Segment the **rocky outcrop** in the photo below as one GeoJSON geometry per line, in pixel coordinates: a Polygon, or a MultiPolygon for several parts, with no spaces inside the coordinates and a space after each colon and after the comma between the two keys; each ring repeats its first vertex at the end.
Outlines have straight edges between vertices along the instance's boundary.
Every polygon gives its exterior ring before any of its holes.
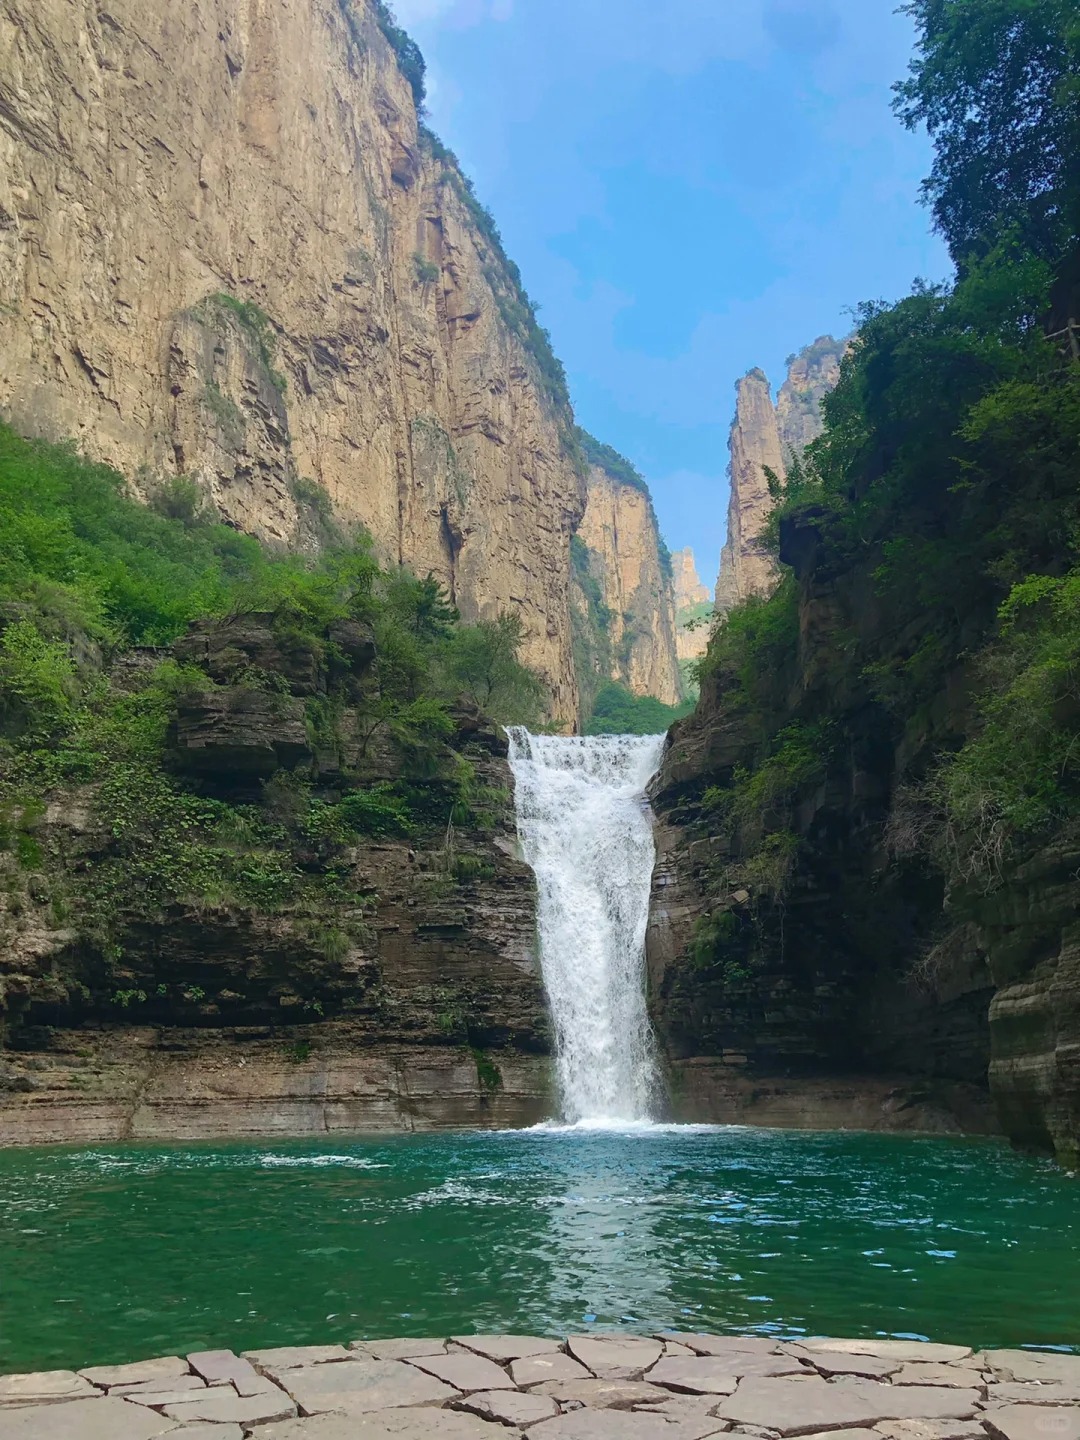
{"type": "Polygon", "coordinates": [[[938,752],[970,729],[971,681],[962,655],[909,723],[902,725],[873,688],[870,662],[882,654],[881,619],[872,584],[875,552],[840,566],[826,542],[822,513],[809,506],[784,518],[779,557],[794,570],[788,626],[794,641],[748,694],[718,648],[696,713],[676,726],[653,790],[658,852],[647,946],[652,1014],[676,1073],[690,1075],[698,1102],[687,1111],[736,1119],[745,1100],[805,1079],[832,1087],[838,1074],[877,1084],[886,1076],[907,1105],[930,1105],[971,1130],[995,1123],[1018,1145],[1050,1152],[1071,1168],[1080,1161],[1080,980],[1076,878],[1080,854],[1068,834],[1026,856],[1021,849],[994,873],[961,883],[911,833],[933,818],[904,808],[938,752]]]}
{"type": "Polygon", "coordinates": [[[774,407],[767,375],[755,368],[738,382],[736,412],[730,435],[729,496],[726,539],[722,552],[716,591],[716,612],[722,615],[750,596],[770,593],[778,573],[762,537],[775,500],[769,491],[767,471],[783,479],[791,460],[822,432],[821,400],[838,382],[840,364],[846,344],[825,336],[789,360],[787,377],[780,389],[774,407]]]}
{"type": "Polygon", "coordinates": [[[777,426],[786,465],[790,455],[799,456],[803,449],[821,434],[823,427],[821,401],[839,383],[841,362],[849,344],[847,340],[838,342],[830,336],[823,336],[788,360],[788,375],[777,393],[776,406],[777,426]]]}
{"type": "MultiPolygon", "coordinates": [[[[478,810],[448,826],[454,797],[431,789],[430,764],[410,781],[409,751],[363,723],[374,645],[364,624],[337,621],[317,647],[267,616],[248,614],[196,625],[175,647],[187,666],[200,662],[206,686],[179,690],[166,758],[180,779],[162,795],[147,772],[144,794],[123,795],[111,821],[100,800],[109,778],[59,792],[33,823],[33,866],[0,853],[6,900],[0,920],[0,1143],[495,1123],[528,1124],[548,1111],[548,1019],[535,947],[535,881],[519,857],[506,740],[476,709],[457,708],[444,760],[449,774],[468,769],[478,810]],[[117,819],[156,805],[158,818],[145,843],[155,847],[149,890],[118,851],[117,819]],[[421,785],[407,826],[378,806],[394,784],[421,785]],[[321,822],[350,796],[363,813],[347,833],[321,822]],[[314,724],[330,691],[333,726],[314,724]],[[206,831],[227,808],[232,829],[206,831]],[[423,820],[424,792],[434,797],[434,819],[423,820]]],[[[128,653],[112,681],[133,693],[161,653],[128,653]]]]}
{"type": "Polygon", "coordinates": [[[437,575],[469,621],[514,609],[526,624],[523,657],[551,686],[554,716],[571,724],[579,711],[572,651],[567,546],[586,499],[563,388],[489,223],[448,153],[419,130],[414,98],[367,0],[317,0],[295,7],[226,0],[209,7],[154,8],[129,0],[102,9],[83,0],[0,0],[0,349],[0,413],[24,433],[74,438],[84,450],[134,476],[144,494],[178,473],[194,477],[224,519],[267,540],[312,546],[327,520],[369,529],[381,558],[437,575]]]}
{"type": "Polygon", "coordinates": [[[676,649],[680,666],[698,659],[706,652],[710,630],[712,606],[709,590],[701,581],[697,573],[693,549],[687,547],[672,554],[673,584],[676,614],[676,649]]]}
{"type": "Polygon", "coordinates": [[[696,569],[695,556],[691,547],[673,552],[671,556],[673,591],[677,612],[708,604],[710,600],[708,588],[701,582],[696,569]]]}
{"type": "Polygon", "coordinates": [[[676,640],[675,606],[672,577],[649,494],[643,486],[629,483],[596,464],[589,471],[587,506],[576,537],[587,550],[575,600],[584,624],[590,623],[589,603],[592,598],[595,624],[602,630],[603,651],[599,664],[601,677],[622,682],[634,695],[653,696],[668,705],[676,705],[683,699],[676,640]]]}

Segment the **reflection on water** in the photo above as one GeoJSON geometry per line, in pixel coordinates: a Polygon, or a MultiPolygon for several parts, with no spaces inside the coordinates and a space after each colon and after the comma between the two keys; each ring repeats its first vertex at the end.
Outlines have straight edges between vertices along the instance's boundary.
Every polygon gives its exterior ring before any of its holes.
{"type": "Polygon", "coordinates": [[[531,1131],[239,1146],[125,1147],[0,1153],[0,1370],[97,1363],[208,1346],[254,1346],[396,1334],[447,1334],[464,1330],[564,1332],[592,1324],[645,1330],[668,1326],[771,1333],[912,1334],[976,1344],[1075,1344],[1080,1333],[1080,1189],[1049,1165],[1020,1159],[996,1144],[854,1135],[800,1135],[732,1128],[639,1126],[627,1131],[538,1128],[531,1131]]]}

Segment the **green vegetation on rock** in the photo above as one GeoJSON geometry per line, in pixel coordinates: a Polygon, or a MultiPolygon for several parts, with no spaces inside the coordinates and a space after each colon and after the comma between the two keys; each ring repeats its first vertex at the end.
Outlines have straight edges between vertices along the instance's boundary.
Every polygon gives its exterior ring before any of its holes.
{"type": "Polygon", "coordinates": [[[676,721],[690,712],[691,705],[669,706],[650,696],[636,696],[618,682],[608,682],[601,687],[593,704],[591,714],[583,726],[583,733],[590,735],[617,734],[632,734],[643,735],[663,733],[676,721]]]}
{"type": "Polygon", "coordinates": [[[436,579],[380,568],[365,537],[342,540],[315,559],[274,552],[210,519],[189,481],[159,487],[157,508],[138,504],[117,472],[85,461],[70,447],[27,441],[0,425],[0,872],[10,892],[7,915],[17,917],[30,871],[41,871],[55,929],[75,926],[76,951],[68,981],[100,1007],[110,995],[123,1008],[196,1004],[173,993],[167,962],[150,977],[127,966],[124,933],[189,913],[234,911],[263,926],[280,916],[300,967],[293,986],[298,1014],[317,1015],[320,965],[334,967],[363,936],[367,900],[345,879],[348,851],[367,838],[440,836],[457,825],[483,831],[508,799],[483,779],[471,756],[498,742],[490,722],[539,724],[547,697],[539,680],[519,663],[521,622],[512,615],[466,627],[436,579]],[[80,863],[39,838],[47,808],[85,811],[93,845],[80,863]]]}

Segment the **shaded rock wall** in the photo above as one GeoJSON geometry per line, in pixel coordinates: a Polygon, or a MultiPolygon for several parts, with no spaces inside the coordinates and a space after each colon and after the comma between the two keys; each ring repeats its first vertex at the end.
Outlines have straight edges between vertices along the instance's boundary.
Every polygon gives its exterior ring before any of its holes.
{"type": "Polygon", "coordinates": [[[438,575],[469,620],[513,608],[526,622],[525,657],[552,685],[555,716],[572,724],[579,708],[571,648],[567,544],[584,506],[584,484],[568,440],[571,417],[544,382],[515,320],[517,286],[475,220],[455,168],[419,135],[413,96],[365,0],[315,0],[301,5],[228,0],[171,8],[119,0],[106,11],[83,0],[0,0],[0,349],[0,413],[25,433],[75,438],[86,451],[136,476],[143,491],[174,473],[195,476],[223,517],[266,540],[311,544],[311,497],[325,492],[339,521],[366,525],[384,559],[438,575]]]}
{"type": "Polygon", "coordinates": [[[796,456],[822,432],[821,400],[837,383],[845,344],[824,336],[789,360],[788,373],[773,405],[768,379],[761,369],[752,370],[737,383],[736,413],[730,435],[730,488],[726,539],[723,547],[716,591],[716,612],[722,615],[749,596],[768,594],[775,583],[777,571],[761,539],[775,500],[769,495],[766,469],[783,478],[792,455],[796,456]]]}
{"type": "MultiPolygon", "coordinates": [[[[599,590],[599,601],[607,615],[602,616],[606,678],[620,681],[634,694],[652,696],[671,706],[683,698],[678,663],[673,583],[661,560],[661,539],[648,493],[594,466],[589,473],[587,506],[577,534],[588,551],[588,574],[599,590]]],[[[585,623],[589,623],[587,598],[580,594],[577,602],[585,623]]]]}
{"type": "Polygon", "coordinates": [[[676,725],[653,790],[658,851],[647,945],[652,1012],[675,1068],[696,1074],[696,1114],[712,1101],[721,1119],[737,1116],[743,1087],[836,1076],[891,1077],[901,1091],[952,1114],[966,1129],[984,1127],[990,1101],[1000,1130],[1021,1145],[1050,1152],[1073,1168],[1080,1158],[1080,899],[1076,883],[1080,854],[1066,839],[1007,865],[989,884],[948,887],[944,876],[925,858],[896,847],[900,787],[924,774],[935,753],[969,726],[970,686],[960,661],[913,725],[899,726],[867,682],[866,661],[881,652],[880,611],[874,602],[873,557],[837,568],[810,508],[783,522],[780,555],[794,570],[798,648],[766,687],[773,709],[764,715],[717,658],[694,715],[676,725]],[[763,736],[822,736],[818,767],[785,795],[761,790],[755,810],[747,805],[746,776],[761,775],[763,736]],[[741,783],[744,809],[733,814],[722,803],[741,783]],[[781,841],[772,852],[762,834],[781,841]]]}

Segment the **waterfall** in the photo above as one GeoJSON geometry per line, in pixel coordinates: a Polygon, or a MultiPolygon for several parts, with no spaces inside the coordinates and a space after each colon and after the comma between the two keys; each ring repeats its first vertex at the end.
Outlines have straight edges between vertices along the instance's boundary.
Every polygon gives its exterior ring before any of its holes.
{"type": "Polygon", "coordinates": [[[645,997],[645,937],[655,848],[643,791],[660,763],[665,736],[538,737],[517,726],[510,731],[510,763],[514,774],[518,831],[525,858],[537,877],[540,960],[555,1031],[556,1059],[562,1114],[567,1122],[647,1120],[656,1089],[656,1062],[645,997]]]}

